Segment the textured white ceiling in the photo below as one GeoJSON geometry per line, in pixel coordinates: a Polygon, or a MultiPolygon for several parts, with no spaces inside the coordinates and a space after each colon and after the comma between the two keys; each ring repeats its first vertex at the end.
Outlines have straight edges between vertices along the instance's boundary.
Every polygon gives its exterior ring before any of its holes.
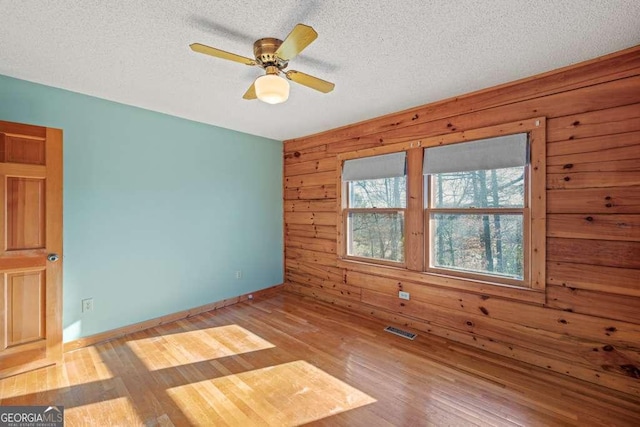
{"type": "Polygon", "coordinates": [[[381,0],[374,1],[308,0],[251,1],[247,0],[85,0],[29,1],[0,0],[0,73],[15,77],[240,131],[281,140],[299,137],[536,74],[640,44],[640,0],[381,0]],[[277,106],[242,99],[243,93],[262,70],[194,53],[187,46],[195,41],[252,58],[252,41],[264,37],[284,38],[297,22],[313,26],[320,36],[300,56],[291,61],[289,67],[337,83],[334,92],[325,95],[292,83],[289,101],[277,106]]]}

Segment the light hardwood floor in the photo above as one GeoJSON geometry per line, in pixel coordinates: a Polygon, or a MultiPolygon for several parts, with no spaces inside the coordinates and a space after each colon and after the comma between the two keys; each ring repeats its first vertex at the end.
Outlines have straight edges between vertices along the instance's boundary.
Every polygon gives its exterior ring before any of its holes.
{"type": "Polygon", "coordinates": [[[66,425],[177,425],[297,425],[310,422],[326,426],[509,425],[545,426],[566,425],[640,425],[640,401],[626,395],[424,334],[411,341],[383,332],[384,323],[356,316],[304,297],[283,293],[263,300],[242,303],[67,353],[64,364],[0,380],[0,405],[49,404],[64,405],[66,425]]]}

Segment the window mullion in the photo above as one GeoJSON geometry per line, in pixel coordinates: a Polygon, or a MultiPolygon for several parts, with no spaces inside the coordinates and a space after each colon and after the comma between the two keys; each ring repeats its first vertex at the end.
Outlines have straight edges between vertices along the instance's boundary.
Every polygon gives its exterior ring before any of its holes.
{"type": "Polygon", "coordinates": [[[423,271],[424,267],[424,255],[425,241],[423,211],[423,177],[422,173],[423,149],[419,147],[407,150],[407,206],[405,214],[405,256],[407,269],[417,271],[423,271]]]}

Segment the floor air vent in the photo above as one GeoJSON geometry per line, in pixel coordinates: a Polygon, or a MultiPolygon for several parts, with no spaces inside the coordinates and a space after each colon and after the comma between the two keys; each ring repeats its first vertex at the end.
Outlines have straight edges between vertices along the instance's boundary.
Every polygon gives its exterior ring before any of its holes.
{"type": "Polygon", "coordinates": [[[418,335],[407,331],[405,331],[391,326],[387,326],[384,330],[393,334],[412,340],[418,335]]]}

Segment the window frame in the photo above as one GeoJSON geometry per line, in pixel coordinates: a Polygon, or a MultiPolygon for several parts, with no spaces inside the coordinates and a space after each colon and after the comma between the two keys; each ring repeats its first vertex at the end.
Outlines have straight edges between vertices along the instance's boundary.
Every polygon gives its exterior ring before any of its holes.
{"type": "Polygon", "coordinates": [[[491,282],[522,287],[528,287],[525,278],[529,277],[530,257],[526,255],[526,250],[530,245],[530,236],[528,224],[530,224],[530,208],[527,203],[530,177],[528,171],[529,167],[527,163],[524,167],[524,203],[522,208],[497,208],[493,207],[463,208],[437,208],[432,206],[434,194],[433,190],[434,176],[428,175],[427,195],[424,211],[425,235],[429,237],[424,239],[425,251],[425,266],[424,271],[455,276],[459,277],[485,281],[489,278],[491,282]],[[494,274],[469,271],[461,269],[433,266],[432,263],[435,227],[431,227],[431,214],[444,214],[477,215],[521,215],[523,223],[523,279],[520,280],[494,274]]]}
{"type": "MultiPolygon", "coordinates": [[[[379,258],[356,256],[358,255],[349,255],[348,247],[349,243],[348,217],[350,213],[378,213],[385,214],[402,213],[403,220],[403,224],[406,223],[406,213],[409,201],[405,199],[404,208],[354,208],[349,206],[349,202],[351,198],[349,191],[349,182],[343,182],[341,176],[342,170],[342,166],[346,160],[351,160],[351,158],[345,158],[341,163],[339,174],[340,174],[341,191],[343,203],[341,211],[341,217],[338,223],[340,228],[339,235],[344,232],[344,244],[338,246],[343,248],[340,252],[343,259],[347,259],[362,262],[367,262],[395,267],[406,268],[406,227],[403,225],[403,241],[404,239],[402,261],[396,261],[379,258]]],[[[375,157],[379,153],[374,155],[360,156],[355,158],[375,157]]],[[[386,155],[391,153],[382,153],[386,155]]]]}
{"type": "Polygon", "coordinates": [[[366,149],[342,153],[337,155],[337,265],[351,270],[416,282],[541,304],[545,303],[546,253],[546,121],[544,116],[503,124],[419,139],[366,149]],[[496,276],[468,274],[452,274],[452,270],[430,267],[427,248],[430,241],[427,210],[424,201],[424,176],[422,172],[423,152],[424,148],[471,141],[525,132],[529,134],[529,162],[525,167],[526,181],[523,226],[525,268],[523,281],[518,283],[501,280],[495,280],[496,276]],[[345,160],[407,151],[407,203],[404,215],[404,265],[393,262],[389,263],[370,258],[354,258],[346,255],[346,210],[348,193],[342,178],[342,167],[345,160]]]}

